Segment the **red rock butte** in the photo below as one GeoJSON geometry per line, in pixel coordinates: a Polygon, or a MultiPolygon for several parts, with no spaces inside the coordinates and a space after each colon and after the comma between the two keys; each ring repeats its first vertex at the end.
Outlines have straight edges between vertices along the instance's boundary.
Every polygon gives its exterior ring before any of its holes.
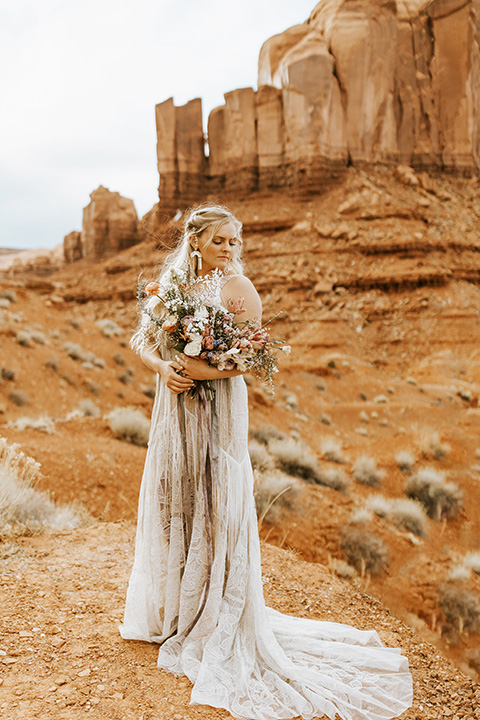
{"type": "Polygon", "coordinates": [[[211,195],[242,197],[253,191],[287,190],[303,194],[318,192],[340,175],[349,164],[402,163],[421,169],[440,169],[468,176],[479,173],[479,3],[475,0],[322,0],[313,10],[307,21],[267,40],[260,51],[257,91],[246,87],[225,93],[225,104],[212,110],[208,119],[208,155],[202,120],[202,103],[198,98],[176,108],[171,98],[156,106],[157,146],[160,203],[163,210],[171,212],[211,195]]]}

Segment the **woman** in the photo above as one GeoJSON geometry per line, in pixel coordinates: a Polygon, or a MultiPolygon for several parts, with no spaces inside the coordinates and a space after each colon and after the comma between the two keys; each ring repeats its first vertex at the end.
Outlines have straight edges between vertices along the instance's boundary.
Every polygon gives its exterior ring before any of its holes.
{"type": "MultiPolygon", "coordinates": [[[[248,451],[248,415],[246,386],[239,370],[221,371],[203,361],[175,353],[148,333],[149,319],[146,314],[131,343],[146,365],[158,375],[149,444],[141,487],[134,565],[128,589],[122,637],[159,643],[158,667],[189,678],[193,684],[191,702],[226,708],[236,718],[267,720],[275,718],[339,716],[345,720],[376,720],[398,717],[412,702],[412,683],[407,661],[397,648],[384,648],[376,631],[361,631],[343,624],[290,617],[265,607],[262,589],[260,550],[253,493],[253,477],[248,451]],[[214,399],[207,402],[187,392],[199,380],[211,380],[215,390],[214,399]]],[[[186,274],[200,286],[216,269],[224,273],[218,290],[223,307],[243,296],[245,312],[241,320],[261,320],[261,301],[252,283],[243,275],[241,259],[241,225],[227,208],[206,203],[189,212],[180,246],[167,262],[159,282],[164,283],[171,267],[186,274]]]]}

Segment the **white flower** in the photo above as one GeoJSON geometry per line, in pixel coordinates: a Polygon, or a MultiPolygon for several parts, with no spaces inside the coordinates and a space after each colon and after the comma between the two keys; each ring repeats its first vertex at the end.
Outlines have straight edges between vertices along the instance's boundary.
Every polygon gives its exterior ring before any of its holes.
{"type": "Polygon", "coordinates": [[[281,352],[285,354],[286,355],[290,354],[291,350],[291,346],[287,345],[286,345],[281,348],[281,352]]]}
{"type": "Polygon", "coordinates": [[[153,296],[146,302],[146,306],[155,316],[159,317],[163,310],[163,303],[161,299],[157,296],[153,296]]]}
{"type": "Polygon", "coordinates": [[[201,353],[202,347],[202,336],[198,335],[194,335],[189,343],[185,346],[184,350],[184,354],[185,354],[191,357],[196,357],[201,353]]]}
{"type": "Polygon", "coordinates": [[[207,308],[203,305],[200,306],[200,307],[195,310],[195,319],[207,319],[208,317],[208,312],[207,308]]]}

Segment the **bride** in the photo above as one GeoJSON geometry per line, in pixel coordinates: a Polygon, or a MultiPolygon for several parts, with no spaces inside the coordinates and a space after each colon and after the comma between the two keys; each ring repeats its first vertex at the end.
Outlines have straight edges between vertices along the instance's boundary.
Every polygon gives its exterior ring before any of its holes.
{"type": "MultiPolygon", "coordinates": [[[[128,588],[124,620],[120,630],[123,638],[159,643],[158,667],[188,678],[193,684],[191,703],[225,708],[236,718],[265,720],[340,716],[343,720],[383,720],[398,716],[412,704],[412,680],[407,661],[398,648],[385,648],[375,630],[362,631],[341,623],[309,620],[285,615],[265,606],[262,589],[260,549],[253,493],[253,476],[248,451],[248,413],[246,385],[239,370],[220,371],[201,360],[171,351],[162,337],[152,333],[150,316],[145,312],[130,344],[158,377],[148,447],[140,493],[134,564],[128,588]],[[187,391],[199,380],[210,380],[215,390],[213,401],[191,396],[187,391]]],[[[192,291],[221,270],[218,294],[223,308],[240,297],[245,300],[242,320],[261,320],[261,301],[251,281],[243,275],[241,224],[226,207],[204,203],[189,212],[180,244],[166,262],[158,282],[161,288],[172,268],[195,280],[192,291]]]]}

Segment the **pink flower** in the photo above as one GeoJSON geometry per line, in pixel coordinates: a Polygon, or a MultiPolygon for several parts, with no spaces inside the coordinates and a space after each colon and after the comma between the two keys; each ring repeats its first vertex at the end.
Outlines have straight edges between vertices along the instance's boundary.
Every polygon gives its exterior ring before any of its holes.
{"type": "Polygon", "coordinates": [[[241,314],[247,311],[244,305],[244,297],[238,297],[234,300],[228,297],[227,304],[227,309],[235,315],[241,314]]]}
{"type": "Polygon", "coordinates": [[[160,286],[158,282],[154,281],[150,282],[145,286],[144,291],[146,295],[154,295],[158,294],[160,290],[160,286]]]}
{"type": "Polygon", "coordinates": [[[194,320],[194,316],[190,316],[186,315],[188,316],[183,317],[181,321],[182,325],[186,326],[194,320]]]}

